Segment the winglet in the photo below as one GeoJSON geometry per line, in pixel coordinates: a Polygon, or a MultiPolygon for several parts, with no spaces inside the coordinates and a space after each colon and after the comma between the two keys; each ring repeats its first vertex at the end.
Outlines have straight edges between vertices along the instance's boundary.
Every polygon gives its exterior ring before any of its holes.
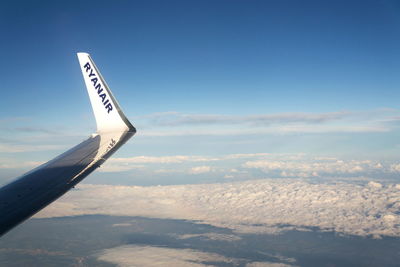
{"type": "Polygon", "coordinates": [[[77,53],[80,65],[91,103],[95,117],[97,126],[97,132],[123,131],[136,132],[135,127],[131,124],[122,111],[119,105],[101,74],[88,53],[77,53]]]}

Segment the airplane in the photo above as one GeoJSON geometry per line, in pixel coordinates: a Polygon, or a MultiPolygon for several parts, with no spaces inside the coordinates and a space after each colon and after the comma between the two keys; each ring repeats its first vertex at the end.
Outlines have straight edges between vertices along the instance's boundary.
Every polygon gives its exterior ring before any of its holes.
{"type": "Polygon", "coordinates": [[[136,129],[129,121],[122,111],[119,105],[89,54],[85,53],[77,53],[78,58],[96,121],[97,131],[86,140],[53,159],[17,178],[0,189],[0,236],[1,236],[45,207],[63,195],[100,166],[136,133],[136,129]]]}

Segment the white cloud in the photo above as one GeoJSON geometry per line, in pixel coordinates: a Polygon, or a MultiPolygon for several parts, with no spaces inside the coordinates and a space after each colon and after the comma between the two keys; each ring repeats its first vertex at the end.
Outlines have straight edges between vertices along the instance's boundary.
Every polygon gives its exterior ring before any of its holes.
{"type": "MultiPolygon", "coordinates": [[[[221,159],[211,157],[195,156],[173,155],[175,156],[161,156],[157,157],[153,156],[139,156],[127,158],[112,158],[107,161],[98,171],[105,172],[120,172],[133,170],[138,169],[143,169],[146,165],[153,164],[160,164],[167,165],[187,163],[207,162],[220,160],[221,159]]],[[[178,172],[178,170],[157,169],[159,170],[154,170],[154,172],[159,173],[169,173],[178,172]]],[[[195,173],[197,168],[193,168],[193,172],[189,173],[195,173]]],[[[201,173],[201,169],[199,169],[199,173],[201,173]]]]}
{"type": "Polygon", "coordinates": [[[376,163],[373,167],[373,168],[378,170],[379,169],[383,169],[383,165],[382,164],[378,162],[379,163],[376,163]]]}
{"type": "Polygon", "coordinates": [[[368,187],[369,186],[373,188],[382,188],[382,184],[381,184],[377,182],[371,181],[368,183],[368,187]]]}
{"type": "MultiPolygon", "coordinates": [[[[157,157],[153,156],[139,156],[127,158],[112,158],[107,161],[100,169],[101,172],[117,172],[128,171],[136,169],[143,169],[146,165],[153,164],[165,164],[169,165],[176,164],[189,163],[206,162],[222,160],[219,158],[208,157],[198,156],[193,156],[175,155],[173,156],[161,156],[157,157]]],[[[170,170],[160,169],[162,170],[154,170],[158,173],[162,173],[173,172],[170,170]]]]}
{"type": "Polygon", "coordinates": [[[113,224],[112,227],[130,227],[134,225],[131,223],[119,223],[117,224],[113,224]]]}
{"type": "MultiPolygon", "coordinates": [[[[208,267],[220,265],[239,266],[243,259],[229,258],[223,256],[215,253],[210,253],[192,249],[179,249],[162,247],[131,245],[126,245],[104,250],[97,255],[97,259],[103,261],[112,263],[122,267],[146,267],[163,266],[186,267],[208,267]],[[213,263],[218,265],[211,264],[213,263]]],[[[248,262],[245,267],[284,267],[295,266],[282,263],[264,262],[248,262]]],[[[283,257],[279,255],[267,255],[277,259],[277,261],[290,262],[290,263],[295,261],[294,259],[283,257]]]]}
{"type": "Polygon", "coordinates": [[[330,157],[311,157],[301,153],[269,154],[271,153],[249,153],[247,154],[230,154],[219,156],[190,156],[184,155],[156,156],[139,156],[127,158],[112,158],[105,163],[99,170],[102,172],[114,172],[129,171],[139,169],[146,170],[155,174],[179,173],[196,174],[212,172],[218,172],[222,174],[221,177],[230,178],[239,178],[239,175],[254,169],[260,170],[270,177],[318,177],[327,175],[336,176],[350,175],[367,176],[378,172],[382,175],[391,176],[397,169],[400,170],[400,164],[384,165],[378,161],[366,160],[342,160],[330,157]],[[196,166],[198,163],[212,163],[212,165],[196,166]]]}
{"type": "MultiPolygon", "coordinates": [[[[211,162],[231,160],[239,159],[254,158],[263,157],[270,154],[264,153],[250,153],[248,154],[231,154],[223,156],[218,157],[196,156],[179,155],[161,156],[139,156],[127,158],[112,158],[107,161],[98,171],[105,172],[119,172],[145,168],[146,165],[155,164],[169,165],[178,164],[188,163],[211,162]]],[[[206,173],[212,171],[212,168],[209,166],[197,166],[190,168],[188,174],[195,174],[206,173]]],[[[171,173],[184,172],[177,169],[164,169],[155,169],[154,172],[159,173],[171,173]]]]}
{"type": "Polygon", "coordinates": [[[292,266],[294,265],[290,265],[281,263],[262,262],[254,262],[246,264],[246,267],[287,267],[292,266]]]}
{"type": "Polygon", "coordinates": [[[342,233],[362,236],[375,235],[400,236],[400,185],[383,185],[375,182],[363,185],[352,184],[343,182],[315,184],[297,179],[272,179],[231,183],[196,185],[163,186],[145,187],[136,186],[80,185],[77,190],[72,191],[39,213],[35,217],[50,217],[69,216],[87,214],[98,214],[182,219],[199,221],[219,227],[225,227],[240,232],[256,232],[277,233],[286,229],[307,229],[307,227],[318,227],[323,230],[331,230],[342,233]]]}
{"type": "Polygon", "coordinates": [[[191,234],[179,235],[178,238],[181,239],[187,239],[200,237],[201,238],[205,238],[210,240],[225,241],[234,241],[241,240],[240,236],[224,234],[212,233],[204,233],[202,234],[191,234]]]}
{"type": "Polygon", "coordinates": [[[175,169],[157,169],[159,170],[154,170],[154,173],[159,174],[169,174],[184,173],[184,171],[183,170],[175,169]]]}
{"type": "Polygon", "coordinates": [[[128,245],[126,246],[122,246],[105,250],[98,255],[98,259],[104,261],[112,263],[122,267],[136,267],[164,266],[185,267],[200,267],[213,266],[215,265],[205,264],[205,262],[212,262],[231,263],[232,260],[214,253],[207,253],[191,249],[177,249],[161,247],[128,245]]]}
{"type": "Polygon", "coordinates": [[[176,156],[161,156],[157,157],[151,156],[140,156],[128,158],[112,158],[108,161],[115,163],[127,163],[142,164],[147,163],[166,164],[177,163],[190,162],[194,162],[213,161],[214,159],[209,157],[195,156],[174,155],[176,156]]]}
{"type": "Polygon", "coordinates": [[[333,159],[325,160],[310,160],[306,159],[300,160],[271,160],[264,159],[262,160],[248,161],[241,165],[245,168],[254,169],[259,169],[266,173],[273,171],[281,171],[281,176],[286,177],[311,177],[320,176],[321,173],[328,174],[351,174],[375,171],[383,168],[381,163],[368,160],[358,161],[360,160],[354,160],[346,161],[333,159]]]}
{"type": "Polygon", "coordinates": [[[251,158],[263,157],[271,155],[273,154],[268,153],[242,153],[240,154],[231,154],[224,157],[226,159],[234,159],[251,158]]]}
{"type": "Polygon", "coordinates": [[[138,165],[122,163],[123,164],[107,164],[101,165],[99,169],[97,170],[100,172],[122,172],[129,171],[137,169],[142,169],[146,166],[142,165],[138,165]]]}
{"type": "Polygon", "coordinates": [[[212,168],[209,166],[196,166],[198,167],[194,167],[190,169],[189,173],[192,174],[200,174],[207,173],[212,171],[212,168]]]}
{"type": "Polygon", "coordinates": [[[392,164],[390,167],[390,171],[393,172],[400,172],[400,164],[392,164]]]}
{"type": "MultiPolygon", "coordinates": [[[[381,179],[391,180],[395,179],[395,174],[400,172],[400,164],[391,164],[388,162],[382,163],[375,160],[342,160],[337,158],[327,157],[313,157],[303,153],[250,153],[246,154],[231,154],[215,156],[191,155],[144,156],[111,158],[97,170],[100,172],[107,173],[130,172],[141,176],[145,175],[158,178],[159,184],[163,184],[163,180],[168,176],[177,175],[181,176],[187,174],[194,175],[198,175],[210,173],[222,182],[226,179],[244,180],[264,178],[274,178],[278,177],[287,178],[309,178],[344,177],[380,177],[381,179]]],[[[25,168],[34,167],[44,162],[24,161],[18,161],[4,157],[0,159],[0,170],[14,168],[25,168]]],[[[189,179],[195,177],[189,175],[189,179]]]]}

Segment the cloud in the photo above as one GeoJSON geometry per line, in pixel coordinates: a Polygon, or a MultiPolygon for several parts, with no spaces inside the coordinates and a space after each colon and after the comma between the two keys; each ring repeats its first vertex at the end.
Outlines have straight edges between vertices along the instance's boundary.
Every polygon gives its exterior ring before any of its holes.
{"type": "Polygon", "coordinates": [[[400,172],[400,164],[392,164],[390,167],[390,171],[393,172],[400,172]]]}
{"type": "Polygon", "coordinates": [[[42,133],[54,135],[58,134],[59,136],[60,132],[53,129],[49,129],[41,127],[32,127],[26,126],[24,127],[15,127],[13,130],[26,133],[42,133]]]}
{"type": "Polygon", "coordinates": [[[285,267],[292,266],[294,265],[290,265],[281,263],[262,262],[254,262],[246,264],[246,267],[285,267]]]}
{"type": "Polygon", "coordinates": [[[265,135],[296,134],[300,133],[313,134],[338,133],[382,133],[391,131],[390,127],[382,125],[323,125],[310,127],[309,125],[288,125],[284,126],[273,126],[261,128],[231,128],[227,127],[223,128],[209,128],[199,129],[189,128],[177,130],[173,130],[169,129],[165,130],[151,130],[143,129],[140,136],[147,137],[170,137],[193,136],[242,136],[249,135],[247,136],[265,135]]]}
{"type": "MultiPolygon", "coordinates": [[[[156,164],[167,165],[189,163],[210,162],[214,162],[230,160],[241,159],[257,158],[266,156],[271,154],[265,153],[250,153],[246,154],[230,154],[218,157],[202,156],[175,155],[165,156],[140,156],[125,158],[112,158],[107,161],[100,169],[101,172],[118,172],[145,168],[146,165],[156,164]]],[[[209,166],[197,166],[190,168],[188,173],[193,174],[206,173],[212,171],[212,168],[209,166]]],[[[172,170],[160,169],[154,171],[157,173],[167,173],[180,172],[177,170],[172,170]]]]}
{"type": "Polygon", "coordinates": [[[112,227],[130,227],[134,225],[131,223],[119,223],[117,224],[113,224],[112,227]]]}
{"type": "Polygon", "coordinates": [[[273,171],[280,171],[282,177],[312,177],[319,176],[322,174],[333,174],[337,175],[344,174],[352,174],[375,171],[383,168],[381,163],[368,160],[355,160],[345,161],[331,158],[325,159],[318,158],[317,160],[312,160],[302,159],[293,161],[293,160],[280,161],[276,160],[264,160],[248,161],[241,165],[245,168],[259,169],[266,173],[273,171]]]}
{"type": "Polygon", "coordinates": [[[127,158],[111,158],[98,170],[102,172],[118,172],[138,170],[156,175],[174,174],[203,174],[211,172],[220,178],[233,179],[244,179],[266,177],[291,177],[295,178],[302,177],[344,177],[375,177],[378,175],[384,178],[393,179],[393,174],[400,171],[400,164],[381,163],[375,160],[347,160],[331,157],[315,157],[302,153],[284,153],[280,154],[264,153],[246,153],[241,154],[230,154],[218,156],[187,155],[153,156],[139,156],[127,158]],[[199,163],[205,164],[199,166],[199,163]],[[263,176],[260,176],[260,170],[263,176]]]}
{"type": "Polygon", "coordinates": [[[131,267],[164,266],[187,267],[197,267],[216,266],[208,264],[211,262],[228,263],[232,262],[230,259],[214,253],[207,253],[191,249],[179,249],[160,247],[128,245],[105,250],[98,255],[98,259],[104,261],[112,263],[122,267],[131,267]]]}
{"type": "MultiPolygon", "coordinates": [[[[302,153],[250,153],[246,154],[230,154],[217,156],[187,155],[152,156],[139,156],[123,158],[111,158],[97,170],[103,173],[110,173],[129,172],[136,175],[149,175],[153,178],[161,179],[158,183],[163,185],[163,180],[168,176],[176,175],[181,176],[186,174],[191,175],[203,175],[210,173],[214,178],[223,181],[227,179],[244,180],[266,178],[296,178],[301,177],[305,178],[316,177],[324,178],[329,177],[345,177],[349,178],[356,177],[381,177],[379,178],[393,181],[396,177],[396,173],[400,172],[400,164],[386,162],[382,163],[375,160],[346,160],[330,157],[315,157],[302,153]]],[[[17,162],[4,157],[0,159],[0,169],[11,168],[20,168],[24,167],[35,166],[39,164],[31,161],[17,162]]]]}
{"type": "Polygon", "coordinates": [[[88,214],[101,214],[121,216],[139,216],[155,218],[168,218],[200,221],[214,226],[228,228],[238,232],[251,233],[255,232],[274,233],[292,229],[302,230],[317,227],[325,231],[334,231],[346,234],[364,236],[400,236],[400,184],[383,185],[376,182],[363,185],[339,182],[318,184],[297,179],[269,179],[230,183],[195,185],[164,186],[144,187],[136,186],[80,185],[77,190],[72,191],[36,215],[36,217],[51,217],[70,216],[88,214]]]}
{"type": "Polygon", "coordinates": [[[212,171],[212,168],[209,166],[197,166],[199,167],[194,167],[190,169],[189,173],[192,174],[200,174],[207,173],[212,171]]]}
{"type": "Polygon", "coordinates": [[[1,159],[0,160],[0,169],[9,169],[28,168],[33,168],[38,166],[44,163],[45,162],[39,161],[34,161],[18,162],[1,159]]]}
{"type": "Polygon", "coordinates": [[[101,165],[99,169],[97,170],[100,172],[122,172],[134,170],[139,169],[143,169],[144,167],[144,165],[140,165],[128,164],[121,163],[123,164],[107,164],[101,165]]]}
{"type": "MultiPolygon", "coordinates": [[[[112,158],[107,161],[100,169],[101,172],[118,172],[127,171],[135,169],[142,169],[148,164],[167,164],[165,165],[188,163],[207,162],[220,160],[220,158],[211,157],[195,156],[190,156],[177,155],[173,156],[161,156],[157,157],[151,156],[141,156],[126,158],[112,158]]],[[[188,172],[192,174],[206,172],[206,168],[194,167],[188,172]]],[[[172,172],[171,170],[156,170],[155,172],[159,173],[163,173],[172,172]]]]}
{"type": "Polygon", "coordinates": [[[65,146],[61,145],[36,145],[6,144],[0,144],[0,151],[4,153],[12,153],[31,152],[44,151],[57,150],[65,148],[65,146]]]}
{"type": "Polygon", "coordinates": [[[374,132],[387,132],[397,127],[393,122],[393,118],[398,116],[398,110],[380,109],[376,110],[359,112],[345,111],[318,113],[310,113],[300,112],[269,114],[237,115],[205,114],[187,114],[176,112],[168,112],[151,114],[134,118],[140,125],[142,136],[156,136],[160,137],[164,136],[223,136],[246,135],[284,134],[305,133],[315,134],[326,133],[351,133],[374,132]]]}
{"type": "Polygon", "coordinates": [[[226,159],[239,159],[246,158],[263,157],[273,155],[270,153],[242,153],[240,154],[231,154],[224,157],[226,159]]]}
{"type": "Polygon", "coordinates": [[[0,123],[14,122],[17,121],[25,121],[29,120],[29,117],[2,117],[4,118],[0,118],[0,123]]]}
{"type": "MultiPolygon", "coordinates": [[[[206,267],[226,265],[232,266],[239,266],[241,262],[246,262],[246,267],[284,267],[295,266],[282,263],[264,262],[248,262],[242,259],[230,258],[214,253],[204,252],[193,249],[171,248],[150,246],[126,245],[104,250],[96,255],[97,259],[103,261],[112,263],[122,267],[139,267],[162,266],[187,267],[206,267]]],[[[295,261],[293,259],[282,257],[278,255],[274,255],[277,261],[291,262],[295,261]]]]}
{"type": "Polygon", "coordinates": [[[209,240],[224,241],[236,241],[241,240],[241,237],[234,235],[223,234],[213,233],[204,233],[202,234],[191,234],[179,235],[178,238],[181,239],[200,238],[204,238],[209,240]]]}
{"type": "Polygon", "coordinates": [[[292,123],[304,123],[317,124],[342,119],[355,114],[345,111],[338,112],[318,113],[306,113],[302,112],[290,113],[268,114],[246,115],[248,116],[232,115],[206,114],[184,114],[176,112],[171,112],[159,113],[148,115],[145,118],[150,120],[154,123],[161,126],[175,126],[188,125],[221,124],[241,124],[264,125],[292,123]]]}
{"type": "Polygon", "coordinates": [[[176,155],[174,156],[162,156],[158,157],[150,156],[140,156],[128,158],[113,158],[109,160],[112,162],[135,163],[158,163],[162,164],[169,163],[176,163],[191,162],[195,162],[212,161],[216,159],[212,158],[199,156],[192,156],[176,155]]]}
{"type": "Polygon", "coordinates": [[[382,184],[381,184],[377,182],[371,181],[368,183],[368,187],[369,186],[373,188],[380,188],[378,189],[382,188],[382,184]]]}
{"type": "Polygon", "coordinates": [[[60,251],[51,251],[43,249],[37,248],[32,249],[24,248],[0,248],[0,253],[15,253],[21,255],[27,255],[35,257],[52,256],[64,256],[68,255],[68,253],[60,251]]]}

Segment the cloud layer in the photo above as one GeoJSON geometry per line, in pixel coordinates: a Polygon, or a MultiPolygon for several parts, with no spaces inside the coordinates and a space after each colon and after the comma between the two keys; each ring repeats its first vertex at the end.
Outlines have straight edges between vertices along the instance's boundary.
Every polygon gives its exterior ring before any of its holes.
{"type": "Polygon", "coordinates": [[[145,173],[154,177],[165,175],[185,175],[188,177],[195,175],[211,175],[221,181],[226,179],[237,180],[268,178],[296,178],[301,177],[305,178],[316,177],[320,178],[333,177],[379,177],[383,180],[395,180],[400,172],[400,164],[395,161],[363,160],[342,159],[333,157],[316,157],[301,153],[287,153],[279,154],[257,153],[249,153],[247,154],[231,154],[219,156],[190,156],[186,155],[157,156],[139,156],[128,158],[111,158],[98,170],[101,172],[123,172],[130,171],[137,172],[136,176],[141,176],[145,173]]]}
{"type": "Polygon", "coordinates": [[[190,249],[177,249],[160,247],[142,246],[121,246],[103,251],[98,257],[99,260],[110,262],[123,267],[130,267],[161,266],[192,267],[198,267],[213,266],[208,264],[204,262],[219,262],[228,263],[232,261],[220,255],[213,253],[207,253],[190,249]]]}
{"type": "Polygon", "coordinates": [[[205,114],[187,114],[173,111],[150,114],[133,118],[144,131],[141,133],[146,136],[170,136],[193,135],[245,135],[301,133],[341,133],[384,132],[391,131],[397,120],[398,114],[398,110],[388,109],[379,109],[375,110],[360,112],[343,111],[319,113],[294,112],[290,113],[239,115],[205,114]]]}
{"type": "MultiPolygon", "coordinates": [[[[208,253],[190,249],[179,249],[162,247],[127,245],[104,250],[96,256],[100,260],[112,263],[122,267],[136,267],[163,266],[186,267],[200,267],[213,266],[217,263],[232,266],[230,265],[238,266],[235,259],[229,258],[213,253],[208,253]]],[[[281,263],[263,262],[251,262],[246,264],[246,267],[279,267],[294,266],[281,263]]]]}
{"type": "Polygon", "coordinates": [[[39,213],[36,217],[53,217],[89,214],[98,214],[183,219],[200,221],[215,226],[229,228],[239,232],[250,233],[254,232],[277,233],[284,230],[293,229],[305,230],[311,227],[317,227],[323,230],[362,236],[400,236],[400,184],[383,185],[376,182],[370,182],[364,185],[359,185],[348,183],[322,183],[317,184],[296,179],[274,179],[242,182],[217,184],[148,187],[132,186],[82,185],[39,213]]]}
{"type": "Polygon", "coordinates": [[[315,124],[344,119],[350,116],[354,116],[354,113],[342,111],[340,112],[316,113],[306,113],[302,112],[292,113],[266,114],[249,115],[245,116],[235,115],[237,116],[230,115],[208,114],[185,114],[177,112],[168,112],[152,114],[143,117],[150,120],[154,124],[162,126],[198,125],[213,124],[239,124],[262,125],[293,123],[306,123],[315,124]]]}

